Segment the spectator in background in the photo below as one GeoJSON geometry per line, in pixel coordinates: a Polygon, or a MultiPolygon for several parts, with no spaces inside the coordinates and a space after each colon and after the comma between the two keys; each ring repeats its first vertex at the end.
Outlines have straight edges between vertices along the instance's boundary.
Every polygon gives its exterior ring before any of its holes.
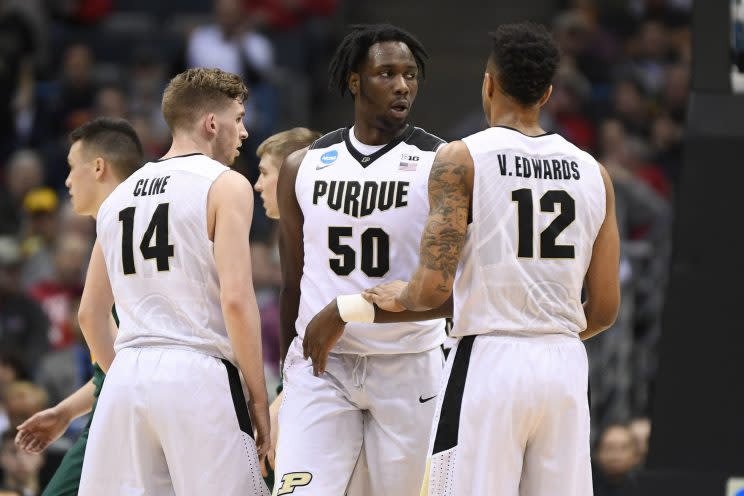
{"type": "MultiPolygon", "coordinates": [[[[40,306],[20,290],[20,276],[21,256],[19,243],[13,237],[4,236],[0,238],[0,349],[5,354],[16,353],[24,369],[31,372],[48,348],[49,322],[40,306]]],[[[12,380],[19,379],[20,372],[10,367],[13,358],[8,355],[5,360],[0,361],[0,389],[12,380]]]]}
{"type": "Polygon", "coordinates": [[[77,316],[80,301],[78,297],[72,300],[70,309],[68,327],[72,329],[75,340],[71,345],[59,350],[48,353],[41,359],[36,376],[36,383],[43,387],[48,393],[50,403],[55,405],[77,390],[91,379],[93,372],[93,366],[89,352],[82,335],[77,316]]]}
{"type": "Polygon", "coordinates": [[[639,467],[644,467],[648,453],[651,428],[651,422],[649,417],[636,417],[629,424],[629,429],[635,440],[638,458],[636,464],[639,467]]]}
{"type": "Polygon", "coordinates": [[[87,261],[90,248],[90,241],[74,233],[63,233],[54,249],[54,274],[52,278],[41,282],[30,288],[30,294],[39,302],[46,313],[51,323],[51,329],[49,339],[51,347],[56,350],[60,350],[77,342],[74,331],[71,325],[74,302],[78,300],[82,292],[83,271],[87,261]]]}
{"type": "Polygon", "coordinates": [[[35,81],[34,58],[36,49],[35,45],[32,25],[18,10],[11,7],[9,0],[0,0],[0,172],[7,156],[17,145],[16,120],[20,113],[27,111],[31,104],[33,97],[33,86],[35,81]]]}
{"type": "Polygon", "coordinates": [[[246,101],[245,125],[249,130],[262,136],[270,134],[273,124],[273,105],[270,95],[266,94],[274,64],[274,53],[272,44],[266,37],[255,30],[245,9],[240,0],[214,0],[215,23],[197,27],[189,37],[186,58],[188,67],[212,67],[240,75],[251,91],[251,98],[246,101]]]}
{"type": "Polygon", "coordinates": [[[623,424],[611,424],[604,431],[599,439],[594,458],[593,483],[595,496],[635,496],[638,485],[634,469],[638,458],[638,449],[634,438],[629,428],[623,424]]]}
{"type": "Polygon", "coordinates": [[[128,113],[127,108],[126,98],[123,91],[119,88],[115,86],[104,86],[97,91],[95,99],[94,113],[96,117],[105,117],[118,119],[122,119],[126,118],[128,113]]]}
{"type": "Polygon", "coordinates": [[[60,79],[60,84],[55,101],[50,104],[53,129],[49,130],[57,136],[67,135],[70,131],[90,119],[95,105],[95,99],[98,88],[93,78],[94,58],[90,49],[87,45],[80,43],[75,43],[66,48],[63,54],[62,73],[60,79]]]}
{"type": "Polygon", "coordinates": [[[58,197],[52,189],[44,187],[32,190],[24,196],[23,207],[27,220],[22,239],[22,250],[25,260],[22,275],[22,284],[24,288],[29,288],[44,280],[53,277],[54,271],[53,254],[59,231],[58,226],[58,197]]]}
{"type": "Polygon", "coordinates": [[[6,386],[4,393],[5,410],[8,418],[8,432],[15,436],[17,426],[37,412],[45,408],[47,404],[47,396],[44,390],[30,382],[26,381],[15,381],[6,386]]]}
{"type": "Polygon", "coordinates": [[[38,496],[41,492],[41,486],[39,476],[44,459],[43,455],[28,453],[16,447],[14,441],[14,432],[6,431],[0,439],[0,467],[2,471],[3,477],[0,481],[0,496],[5,491],[13,491],[22,496],[38,496]]]}
{"type": "Polygon", "coordinates": [[[25,149],[15,152],[10,158],[6,169],[5,182],[5,187],[0,186],[0,234],[8,234],[15,235],[19,234],[22,227],[22,205],[24,198],[28,192],[43,185],[44,177],[44,167],[40,156],[32,150],[25,149]]]}

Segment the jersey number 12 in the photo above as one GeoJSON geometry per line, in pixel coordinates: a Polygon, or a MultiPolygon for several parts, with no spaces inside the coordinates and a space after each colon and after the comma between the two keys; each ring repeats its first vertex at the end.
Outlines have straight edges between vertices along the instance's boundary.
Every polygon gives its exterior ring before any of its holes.
{"type": "MultiPolygon", "coordinates": [[[[144,259],[156,259],[158,271],[169,271],[169,258],[174,256],[174,245],[169,245],[168,226],[168,219],[169,203],[163,203],[158,205],[143,236],[139,247],[144,259]],[[155,244],[152,246],[153,236],[155,237],[155,244]]],[[[119,211],[119,221],[123,223],[122,240],[122,265],[124,274],[128,275],[136,273],[134,260],[133,245],[133,234],[135,207],[129,207],[119,211]]]]}

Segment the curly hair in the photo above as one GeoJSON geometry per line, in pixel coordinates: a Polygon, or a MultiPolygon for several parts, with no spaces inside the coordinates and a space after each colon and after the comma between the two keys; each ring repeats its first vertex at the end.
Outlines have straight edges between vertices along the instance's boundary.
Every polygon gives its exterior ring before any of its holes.
{"type": "Polygon", "coordinates": [[[557,43],[544,26],[530,22],[522,22],[500,25],[496,31],[489,33],[493,41],[493,50],[490,57],[498,70],[498,80],[505,93],[514,98],[523,105],[531,105],[539,101],[551,84],[557,70],[560,59],[560,55],[557,43]]]}
{"type": "Polygon", "coordinates": [[[351,72],[357,72],[360,66],[366,59],[370,47],[377,43],[389,41],[397,41],[405,43],[413,54],[422,79],[425,77],[425,60],[429,57],[422,43],[411,34],[402,29],[390,24],[371,24],[367,25],[351,25],[351,32],[345,36],[336,51],[330,63],[329,72],[329,89],[339,91],[342,98],[348,90],[348,79],[351,72]]]}
{"type": "Polygon", "coordinates": [[[211,68],[191,68],[175,76],[169,83],[164,92],[162,102],[162,110],[165,120],[172,131],[190,126],[197,119],[199,114],[209,109],[213,111],[236,99],[242,102],[248,97],[248,89],[238,75],[217,69],[211,68]]]}

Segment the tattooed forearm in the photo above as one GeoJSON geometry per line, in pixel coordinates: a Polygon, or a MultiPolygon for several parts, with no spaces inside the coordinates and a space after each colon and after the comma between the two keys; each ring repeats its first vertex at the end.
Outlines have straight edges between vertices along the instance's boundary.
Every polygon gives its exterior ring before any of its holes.
{"type": "Polygon", "coordinates": [[[429,179],[429,193],[430,211],[420,244],[420,266],[399,300],[402,305],[411,310],[421,310],[438,306],[448,297],[451,292],[467,229],[470,198],[470,186],[472,166],[458,161],[440,159],[439,155],[433,164],[429,179]]]}
{"type": "Polygon", "coordinates": [[[469,204],[469,198],[467,180],[467,166],[451,162],[434,162],[429,181],[430,214],[423,234],[420,248],[421,264],[428,269],[439,271],[446,284],[454,277],[459,260],[467,227],[469,204]]]}

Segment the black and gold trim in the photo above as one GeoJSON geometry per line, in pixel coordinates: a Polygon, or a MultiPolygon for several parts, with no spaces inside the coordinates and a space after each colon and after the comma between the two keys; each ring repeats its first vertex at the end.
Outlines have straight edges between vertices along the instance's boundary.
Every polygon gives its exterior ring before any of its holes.
{"type": "Polygon", "coordinates": [[[476,336],[472,335],[461,338],[458,344],[446,388],[436,432],[432,455],[454,448],[458,443],[458,435],[461,410],[470,358],[474,341],[476,336]]]}
{"type": "Polygon", "coordinates": [[[238,370],[232,363],[224,359],[220,359],[226,368],[232,399],[239,425],[241,431],[246,433],[252,438],[254,438],[253,429],[245,398],[242,387],[238,370]]]}

